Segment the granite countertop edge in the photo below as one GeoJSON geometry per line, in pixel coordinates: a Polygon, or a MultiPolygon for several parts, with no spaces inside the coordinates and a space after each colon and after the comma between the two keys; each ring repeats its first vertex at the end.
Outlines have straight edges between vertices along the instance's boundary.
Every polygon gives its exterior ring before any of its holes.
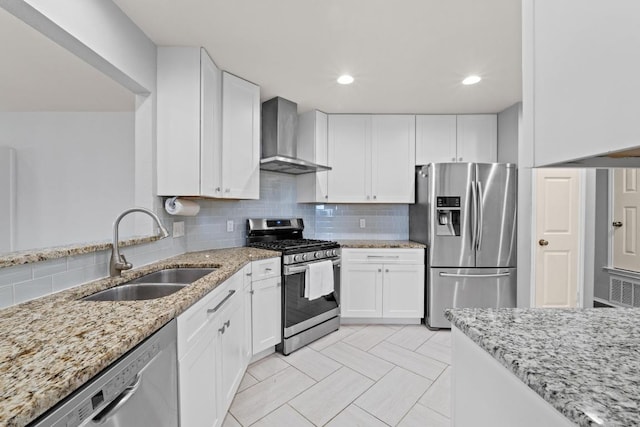
{"type": "MultiPolygon", "coordinates": [[[[553,316],[557,319],[568,318],[580,312],[580,319],[587,317],[591,313],[596,316],[608,309],[535,309],[445,309],[445,316],[453,325],[489,354],[570,421],[582,426],[613,425],[640,425],[640,419],[637,406],[629,410],[628,402],[621,403],[614,400],[613,403],[620,403],[617,407],[612,409],[613,405],[599,402],[579,399],[585,398],[583,378],[579,378],[578,371],[572,372],[572,378],[576,375],[576,388],[571,395],[566,389],[559,389],[555,377],[552,355],[545,354],[547,363],[551,361],[551,367],[531,362],[530,358],[525,356],[511,343],[502,336],[497,337],[482,330],[482,326],[489,325],[496,328],[508,327],[501,315],[510,312],[518,316],[533,313],[533,317],[553,316]],[[589,406],[593,406],[593,411],[585,410],[589,406]]],[[[597,387],[589,384],[589,390],[593,397],[602,396],[606,391],[600,383],[597,387]]],[[[565,336],[574,336],[578,342],[583,342],[588,338],[570,329],[563,331],[565,336]]],[[[523,330],[518,342],[539,340],[539,337],[527,336],[528,330],[523,330]]],[[[574,353],[566,355],[568,359],[578,360],[582,355],[574,353]]],[[[640,309],[633,314],[634,321],[640,320],[640,309]]],[[[509,322],[509,333],[514,335],[514,322],[509,322]]],[[[526,347],[525,351],[532,350],[526,347]]]]}
{"type": "Polygon", "coordinates": [[[120,278],[105,278],[34,300],[0,310],[0,425],[19,427],[27,425],[83,385],[134,347],[191,306],[253,260],[280,257],[280,252],[241,247],[182,254],[126,272],[120,278]],[[177,267],[215,267],[215,271],[173,294],[163,298],[141,301],[80,301],[82,297],[110,288],[157,270],[177,267]]]}
{"type": "Polygon", "coordinates": [[[364,239],[362,240],[338,240],[338,242],[342,248],[365,249],[393,249],[423,249],[427,247],[424,244],[408,240],[370,240],[364,239]]]}

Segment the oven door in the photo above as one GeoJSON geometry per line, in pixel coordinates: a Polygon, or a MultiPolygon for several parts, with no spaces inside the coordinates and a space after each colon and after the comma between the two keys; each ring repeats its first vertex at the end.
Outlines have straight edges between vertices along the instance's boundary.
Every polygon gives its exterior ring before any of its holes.
{"type": "Polygon", "coordinates": [[[333,259],[334,266],[333,270],[334,278],[334,292],[316,299],[310,300],[304,297],[305,289],[306,265],[285,266],[283,270],[283,334],[284,338],[288,338],[332,318],[339,316],[340,312],[339,306],[340,284],[340,259],[333,259]]]}

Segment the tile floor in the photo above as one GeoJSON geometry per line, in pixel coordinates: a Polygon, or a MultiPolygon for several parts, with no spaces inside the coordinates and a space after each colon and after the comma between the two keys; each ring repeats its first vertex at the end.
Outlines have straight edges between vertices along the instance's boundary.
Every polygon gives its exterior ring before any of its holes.
{"type": "Polygon", "coordinates": [[[340,427],[363,426],[437,427],[450,426],[450,360],[451,356],[450,333],[446,331],[433,332],[420,325],[399,326],[393,325],[348,325],[333,333],[288,356],[273,354],[249,366],[222,427],[252,426],[259,427],[302,427],[321,426],[340,427]]]}

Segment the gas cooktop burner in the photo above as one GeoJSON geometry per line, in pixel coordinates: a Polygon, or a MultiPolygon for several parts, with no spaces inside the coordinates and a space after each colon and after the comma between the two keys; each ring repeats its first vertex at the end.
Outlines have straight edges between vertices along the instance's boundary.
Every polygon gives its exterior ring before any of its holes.
{"type": "Polygon", "coordinates": [[[339,246],[336,242],[312,239],[286,239],[281,240],[258,242],[253,242],[249,244],[249,246],[291,253],[297,251],[302,250],[306,251],[310,250],[334,248],[339,247],[339,246]]]}

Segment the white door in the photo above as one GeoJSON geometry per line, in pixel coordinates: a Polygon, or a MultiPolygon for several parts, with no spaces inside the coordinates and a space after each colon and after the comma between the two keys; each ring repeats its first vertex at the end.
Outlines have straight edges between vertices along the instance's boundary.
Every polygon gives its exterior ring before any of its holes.
{"type": "Polygon", "coordinates": [[[424,317],[424,265],[384,265],[383,288],[383,317],[388,318],[408,318],[419,319],[424,317]]]}
{"type": "Polygon", "coordinates": [[[491,163],[497,161],[497,115],[493,114],[482,114],[478,115],[457,115],[457,161],[462,162],[470,162],[491,163]]]}
{"type": "Polygon", "coordinates": [[[253,283],[253,296],[252,300],[253,314],[252,341],[253,339],[253,355],[257,354],[281,342],[281,277],[275,277],[273,278],[261,280],[253,283]]]}
{"type": "Polygon", "coordinates": [[[252,303],[252,271],[251,264],[247,264],[242,270],[243,278],[243,291],[242,295],[244,299],[244,317],[245,339],[244,355],[245,365],[248,365],[252,355],[252,303]]]}
{"type": "Polygon", "coordinates": [[[222,141],[222,165],[223,197],[238,199],[259,199],[260,123],[260,88],[256,85],[227,73],[223,73],[222,83],[223,87],[222,96],[223,108],[222,141]]]}
{"type": "Polygon", "coordinates": [[[219,345],[219,367],[218,374],[221,387],[220,402],[221,404],[219,408],[220,413],[225,413],[228,409],[240,383],[244,374],[246,366],[244,357],[245,349],[245,337],[244,322],[243,299],[239,294],[229,300],[228,305],[224,311],[220,313],[217,317],[216,325],[218,329],[219,345]]]}
{"type": "Polygon", "coordinates": [[[222,151],[222,98],[221,94],[222,88],[221,84],[222,74],[205,50],[201,48],[201,87],[200,150],[201,172],[200,195],[212,197],[222,197],[222,177],[221,173],[222,151]]]}
{"type": "Polygon", "coordinates": [[[615,169],[613,184],[613,216],[612,220],[613,234],[613,267],[633,271],[640,271],[640,259],[639,236],[640,230],[638,226],[640,211],[640,174],[637,169],[615,169]]]}
{"type": "Polygon", "coordinates": [[[341,282],[341,295],[342,301],[341,316],[347,318],[366,318],[373,317],[378,318],[382,316],[382,270],[383,266],[380,264],[361,264],[343,263],[341,282]]]}
{"type": "Polygon", "coordinates": [[[328,121],[328,160],[332,169],[328,174],[328,202],[366,202],[371,200],[370,184],[371,168],[371,152],[370,148],[371,130],[371,115],[330,115],[328,121]]]}
{"type": "Polygon", "coordinates": [[[456,161],[456,115],[418,115],[416,118],[416,165],[424,165],[429,163],[452,162],[456,161]]]}
{"type": "Polygon", "coordinates": [[[580,235],[580,171],[575,169],[550,169],[536,169],[536,231],[534,243],[537,249],[535,255],[535,307],[576,307],[578,300],[578,267],[580,235]]]}
{"type": "Polygon", "coordinates": [[[373,202],[398,203],[415,203],[414,195],[415,137],[415,115],[373,115],[372,120],[372,198],[373,202]]]}

